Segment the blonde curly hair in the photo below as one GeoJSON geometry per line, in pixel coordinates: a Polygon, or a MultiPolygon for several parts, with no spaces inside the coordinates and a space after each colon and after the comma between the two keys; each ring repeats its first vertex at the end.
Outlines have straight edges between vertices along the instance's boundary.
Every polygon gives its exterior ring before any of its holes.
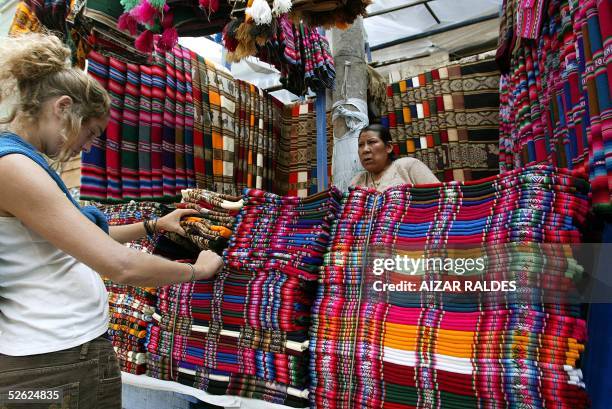
{"type": "Polygon", "coordinates": [[[37,124],[42,106],[49,99],[66,95],[72,99],[73,103],[70,109],[66,111],[61,134],[64,143],[57,160],[64,161],[70,158],[68,147],[78,138],[82,123],[93,118],[102,118],[109,114],[111,101],[107,92],[96,80],[77,68],[73,68],[70,61],[71,53],[69,48],[64,45],[57,36],[45,34],[27,34],[18,36],[0,39],[0,55],[2,59],[0,66],[0,104],[13,96],[17,99],[7,117],[0,119],[0,125],[12,122],[17,116],[33,125],[37,124]]]}

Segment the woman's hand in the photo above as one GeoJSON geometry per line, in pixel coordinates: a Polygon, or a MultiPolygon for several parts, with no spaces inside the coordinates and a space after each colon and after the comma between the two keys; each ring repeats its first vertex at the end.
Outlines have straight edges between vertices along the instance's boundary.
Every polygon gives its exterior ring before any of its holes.
{"type": "Polygon", "coordinates": [[[188,216],[193,216],[201,214],[193,209],[178,209],[158,219],[155,227],[157,232],[163,231],[176,233],[182,236],[186,236],[186,232],[184,230],[180,225],[181,218],[188,216]]]}
{"type": "Polygon", "coordinates": [[[194,265],[195,271],[195,280],[206,280],[210,279],[216,275],[223,267],[223,260],[219,255],[212,251],[208,250],[203,250],[205,251],[201,251],[194,265]]]}

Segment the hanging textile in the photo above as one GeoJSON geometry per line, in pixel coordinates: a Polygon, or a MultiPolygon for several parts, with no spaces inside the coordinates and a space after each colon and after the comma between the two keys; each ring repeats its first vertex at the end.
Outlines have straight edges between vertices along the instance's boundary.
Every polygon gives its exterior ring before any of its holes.
{"type": "Polygon", "coordinates": [[[466,181],[484,178],[498,173],[499,129],[499,73],[492,58],[479,61],[465,61],[459,64],[441,67],[389,85],[387,89],[386,110],[381,121],[391,132],[399,156],[413,156],[425,163],[436,175],[440,180],[447,181],[455,180],[466,181]]]}
{"type": "MultiPolygon", "coordinates": [[[[529,2],[531,8],[520,13],[531,13],[531,20],[519,14],[518,22],[506,17],[501,27],[505,37],[498,50],[498,60],[503,62],[504,72],[501,79],[500,134],[500,166],[503,171],[535,163],[550,163],[559,167],[588,170],[592,187],[592,201],[594,211],[607,214],[611,212],[612,157],[610,80],[609,46],[611,36],[610,21],[612,6],[609,1],[555,0],[543,8],[540,1],[529,2]]],[[[511,16],[513,9],[526,6],[517,0],[504,2],[505,15],[511,16]]]]}
{"type": "Polygon", "coordinates": [[[224,46],[228,51],[227,59],[231,62],[238,62],[249,56],[257,56],[260,60],[275,66],[281,73],[280,81],[286,89],[298,95],[303,95],[307,93],[309,88],[314,92],[333,87],[335,76],[335,67],[327,39],[321,34],[317,28],[294,23],[286,13],[273,18],[274,24],[258,24],[252,18],[245,21],[244,16],[236,18],[227,24],[223,33],[224,46]],[[261,31],[260,27],[267,28],[261,31]]]}

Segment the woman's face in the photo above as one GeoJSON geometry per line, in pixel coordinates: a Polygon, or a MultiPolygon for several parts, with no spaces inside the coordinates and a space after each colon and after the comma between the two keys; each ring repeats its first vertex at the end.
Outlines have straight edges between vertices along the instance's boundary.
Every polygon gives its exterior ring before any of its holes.
{"type": "Polygon", "coordinates": [[[389,162],[389,155],[392,151],[393,147],[384,143],[377,132],[373,131],[365,131],[360,134],[358,141],[358,153],[362,166],[368,171],[375,174],[382,172],[385,169],[389,162]]]}
{"type": "Polygon", "coordinates": [[[63,148],[69,152],[71,157],[78,155],[82,151],[88,152],[91,148],[94,139],[99,136],[106,128],[109,121],[109,116],[101,118],[94,118],[83,121],[81,127],[78,138],[71,144],[63,148]]]}
{"type": "Polygon", "coordinates": [[[95,137],[99,136],[107,126],[109,121],[109,116],[94,118],[82,121],[78,136],[69,139],[68,141],[64,141],[61,135],[63,124],[62,118],[63,114],[62,111],[70,108],[71,100],[64,100],[65,96],[48,102],[41,116],[42,121],[39,127],[39,134],[41,138],[41,147],[44,153],[50,157],[53,158],[67,154],[71,157],[78,155],[82,150],[88,151],[95,137]]]}

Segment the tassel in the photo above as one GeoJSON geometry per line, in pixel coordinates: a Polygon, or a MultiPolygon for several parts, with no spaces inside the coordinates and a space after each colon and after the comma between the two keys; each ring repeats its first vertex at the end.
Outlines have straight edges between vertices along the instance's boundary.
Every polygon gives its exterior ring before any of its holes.
{"type": "Polygon", "coordinates": [[[154,41],[153,32],[149,30],[146,30],[140,34],[135,41],[135,48],[139,51],[147,54],[152,52],[154,48],[154,41]]]}
{"type": "Polygon", "coordinates": [[[133,16],[128,13],[123,13],[118,20],[117,26],[120,30],[129,32],[134,37],[137,33],[137,24],[138,24],[136,20],[133,16]]]}
{"type": "Polygon", "coordinates": [[[235,38],[237,39],[239,43],[245,43],[251,40],[252,38],[250,34],[252,24],[246,23],[241,23],[236,32],[235,38]]]}
{"type": "Polygon", "coordinates": [[[178,43],[178,35],[177,30],[173,27],[172,27],[164,30],[164,31],[160,37],[157,42],[157,47],[162,51],[168,51],[172,50],[174,46],[178,43]]]}
{"type": "Polygon", "coordinates": [[[232,22],[228,23],[224,28],[222,34],[222,35],[224,46],[227,50],[231,52],[235,51],[236,47],[238,46],[238,42],[234,36],[230,33],[231,28],[232,24],[237,20],[232,20],[232,22]]]}
{"type": "Polygon", "coordinates": [[[273,2],[273,6],[272,10],[273,14],[277,16],[283,14],[287,13],[291,10],[292,4],[291,0],[274,0],[273,2]]]}
{"type": "Polygon", "coordinates": [[[151,6],[152,5],[147,1],[149,0],[145,0],[142,2],[129,13],[140,23],[149,25],[153,25],[155,17],[158,13],[158,10],[151,6]]]}
{"type": "Polygon", "coordinates": [[[131,10],[139,4],[139,0],[120,0],[120,3],[123,7],[125,12],[129,12],[131,10]]]}
{"type": "Polygon", "coordinates": [[[251,7],[246,8],[245,12],[252,17],[256,24],[270,24],[272,20],[272,11],[269,5],[266,0],[254,0],[251,7]]]}
{"type": "Polygon", "coordinates": [[[167,29],[173,27],[173,13],[169,12],[170,13],[165,13],[161,22],[161,24],[162,28],[167,29]]]}
{"type": "Polygon", "coordinates": [[[164,9],[164,6],[166,6],[166,0],[148,0],[151,5],[151,6],[160,11],[164,9]]]}
{"type": "Polygon", "coordinates": [[[220,1],[218,0],[199,0],[199,4],[201,9],[204,10],[211,12],[209,13],[214,13],[218,11],[220,7],[220,1]]]}

